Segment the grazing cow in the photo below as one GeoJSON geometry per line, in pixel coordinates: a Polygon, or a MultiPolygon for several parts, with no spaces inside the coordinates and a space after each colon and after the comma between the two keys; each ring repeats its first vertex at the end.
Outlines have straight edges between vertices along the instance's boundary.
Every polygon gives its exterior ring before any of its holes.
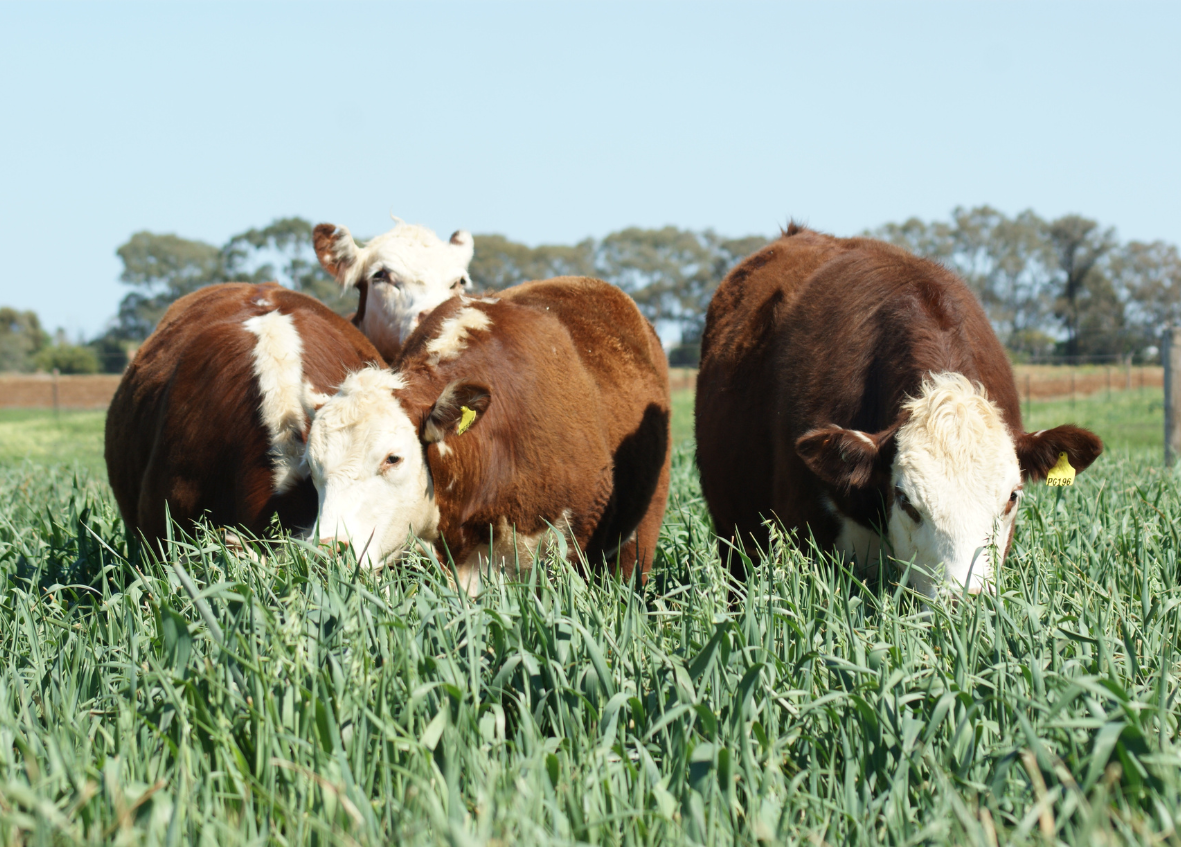
{"type": "Polygon", "coordinates": [[[383,360],[359,330],[314,299],[273,284],[230,283],[203,288],[176,301],[137,352],[118,388],[107,413],[105,455],[111,486],[129,531],[153,541],[166,535],[166,503],[171,518],[188,525],[204,514],[217,525],[240,526],[258,535],[265,531],[273,514],[288,528],[311,527],[316,517],[316,494],[303,461],[305,439],[313,409],[334,391],[347,373],[383,360]]]}
{"type": "MultiPolygon", "coordinates": [[[[1077,472],[1087,468],[1103,450],[1100,440],[1088,431],[1069,425],[1028,434],[1022,427],[1019,400],[1009,362],[979,303],[961,280],[944,267],[882,242],[864,238],[840,239],[791,225],[780,239],[743,261],[720,285],[708,309],[696,395],[697,452],[703,492],[720,536],[765,549],[769,537],[763,520],[774,516],[803,546],[811,535],[819,546],[858,561],[863,577],[878,560],[880,541],[899,563],[913,563],[910,584],[930,596],[947,584],[974,591],[989,590],[1011,541],[1024,480],[1042,480],[1064,452],[1077,472]]],[[[738,556],[731,556],[732,572],[741,579],[744,571],[738,556]]]]}
{"type": "Polygon", "coordinates": [[[308,461],[320,496],[319,529],[323,540],[346,540],[373,566],[405,550],[417,535],[455,562],[462,585],[474,594],[480,587],[480,568],[528,566],[551,530],[560,533],[596,566],[605,559],[627,579],[638,565],[644,580],[654,552],[667,499],[670,464],[668,365],[656,333],[628,296],[612,285],[595,279],[565,277],[519,285],[487,299],[456,298],[438,307],[411,336],[393,372],[370,369],[351,375],[318,413],[308,440],[308,461]]]}
{"type": "Polygon", "coordinates": [[[352,321],[373,343],[387,361],[393,361],[408,337],[421,320],[442,302],[471,289],[468,266],[473,256],[474,244],[471,234],[462,230],[454,232],[449,242],[442,242],[431,229],[399,221],[395,228],[370,240],[362,249],[357,246],[347,228],[330,224],[316,225],[314,232],[314,247],[323,268],[345,288],[356,287],[359,292],[359,305],[352,321]]]}

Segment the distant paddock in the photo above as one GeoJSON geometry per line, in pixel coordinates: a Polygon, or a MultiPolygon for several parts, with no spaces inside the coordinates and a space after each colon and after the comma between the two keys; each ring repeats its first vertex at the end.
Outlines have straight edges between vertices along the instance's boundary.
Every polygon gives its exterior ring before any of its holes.
{"type": "MultiPolygon", "coordinates": [[[[1087,396],[1101,392],[1149,388],[1163,388],[1163,368],[1158,366],[1139,366],[1135,367],[1094,365],[1072,366],[1038,365],[1016,365],[1014,369],[1018,391],[1022,401],[1087,396]]],[[[669,373],[672,391],[695,389],[697,370],[688,368],[672,368],[669,373]]]]}
{"type": "Polygon", "coordinates": [[[1163,367],[1157,366],[1085,365],[1081,366],[1019,365],[1014,368],[1018,391],[1022,400],[1033,399],[1069,398],[1075,396],[1088,396],[1102,392],[1149,388],[1163,389],[1164,381],[1163,367]]]}
{"type": "MultiPolygon", "coordinates": [[[[1105,391],[1146,388],[1163,388],[1163,369],[1159,367],[1019,365],[1015,367],[1017,387],[1022,400],[1086,396],[1105,391]]],[[[120,375],[64,375],[56,378],[58,407],[62,409],[94,410],[107,408],[119,382],[120,375]]],[[[54,377],[47,374],[0,374],[0,408],[54,408],[54,377]]],[[[670,368],[670,381],[673,392],[695,390],[697,370],[689,368],[670,368]]]]}
{"type": "Polygon", "coordinates": [[[55,404],[55,384],[57,396],[56,406],[61,409],[84,410],[101,410],[108,406],[121,379],[121,375],[62,375],[55,378],[49,374],[20,374],[2,373],[0,377],[0,408],[53,408],[55,404]]]}

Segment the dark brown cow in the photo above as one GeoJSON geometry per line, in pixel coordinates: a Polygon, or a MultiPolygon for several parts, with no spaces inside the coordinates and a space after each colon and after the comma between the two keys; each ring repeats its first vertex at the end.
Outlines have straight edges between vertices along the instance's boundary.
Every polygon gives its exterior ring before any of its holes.
{"type": "Polygon", "coordinates": [[[485,299],[458,298],[440,305],[411,336],[393,372],[369,369],[350,376],[318,413],[309,437],[308,459],[321,499],[319,525],[321,536],[348,540],[374,566],[408,548],[414,535],[436,544],[441,556],[452,556],[465,588],[478,591],[480,568],[527,566],[553,530],[584,551],[592,564],[611,561],[626,578],[639,566],[642,579],[650,566],[667,500],[670,464],[669,389],[666,359],[654,330],[627,295],[602,280],[560,278],[520,285],[485,299]]]}
{"type": "Polygon", "coordinates": [[[359,330],[316,300],[276,285],[232,283],[205,287],[176,301],[135,355],[113,399],[107,415],[105,456],[111,485],[128,529],[153,541],[166,533],[165,503],[172,518],[186,526],[205,514],[214,524],[241,527],[260,535],[276,513],[287,528],[312,526],[316,515],[316,494],[302,459],[310,412],[331,393],[349,372],[383,360],[359,330]]]}
{"type": "MultiPolygon", "coordinates": [[[[1018,396],[1007,357],[978,302],[963,282],[946,268],[879,241],[862,238],[840,239],[791,225],[783,237],[739,264],[719,287],[708,309],[696,399],[697,452],[704,494],[719,534],[764,549],[769,537],[762,520],[775,517],[803,544],[811,534],[822,549],[841,551],[864,567],[876,565],[882,539],[888,554],[911,567],[911,584],[930,595],[947,583],[988,590],[1011,538],[1023,481],[1043,479],[1064,452],[1077,472],[1089,466],[1103,449],[1097,436],[1070,425],[1031,434],[1023,430],[1018,396]]],[[[732,555],[733,571],[742,578],[740,558],[732,555]]]]}

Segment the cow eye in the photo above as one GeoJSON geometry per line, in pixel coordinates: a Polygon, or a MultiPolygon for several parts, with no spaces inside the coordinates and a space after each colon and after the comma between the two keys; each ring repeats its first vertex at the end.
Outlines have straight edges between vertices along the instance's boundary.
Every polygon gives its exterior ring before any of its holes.
{"type": "Polygon", "coordinates": [[[397,465],[403,461],[401,457],[390,453],[385,459],[383,463],[384,467],[392,467],[397,465]]]}
{"type": "Polygon", "coordinates": [[[903,510],[916,524],[921,523],[921,515],[900,487],[896,487],[894,491],[896,504],[902,508],[903,510]]]}
{"type": "Polygon", "coordinates": [[[1004,512],[1005,516],[1011,513],[1018,503],[1021,495],[1021,489],[1019,488],[1012,491],[1005,506],[1004,512]]]}
{"type": "Polygon", "coordinates": [[[392,277],[388,270],[383,269],[375,274],[371,278],[371,283],[380,283],[392,285],[395,289],[401,289],[403,285],[402,281],[392,277]]]}

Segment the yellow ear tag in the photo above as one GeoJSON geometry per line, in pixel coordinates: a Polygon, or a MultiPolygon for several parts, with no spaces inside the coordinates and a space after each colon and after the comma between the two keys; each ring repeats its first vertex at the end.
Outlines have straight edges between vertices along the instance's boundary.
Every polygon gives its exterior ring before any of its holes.
{"type": "MultiPolygon", "coordinates": [[[[477,417],[477,413],[473,410],[465,406],[461,406],[461,418],[456,431],[457,435],[461,435],[473,424],[477,417]]],[[[1073,478],[1073,470],[1072,472],[1072,480],[1073,478]]]]}
{"type": "Polygon", "coordinates": [[[1048,473],[1046,479],[1047,485],[1056,487],[1061,486],[1072,486],[1075,480],[1076,470],[1070,465],[1066,452],[1061,452],[1057,463],[1048,473]]]}

